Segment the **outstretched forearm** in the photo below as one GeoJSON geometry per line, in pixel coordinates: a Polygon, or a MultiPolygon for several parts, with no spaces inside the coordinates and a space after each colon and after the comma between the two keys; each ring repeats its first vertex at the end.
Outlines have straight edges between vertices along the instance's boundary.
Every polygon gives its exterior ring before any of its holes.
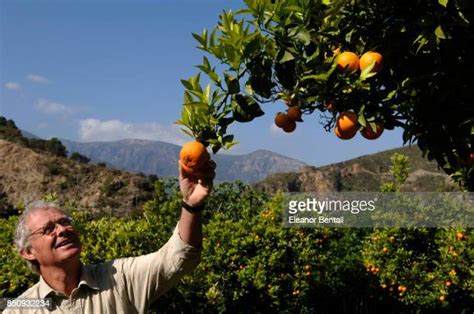
{"type": "Polygon", "coordinates": [[[184,208],[182,208],[181,213],[179,224],[179,233],[182,240],[186,243],[196,248],[200,248],[202,244],[202,232],[201,213],[199,212],[195,213],[191,213],[184,208]]]}

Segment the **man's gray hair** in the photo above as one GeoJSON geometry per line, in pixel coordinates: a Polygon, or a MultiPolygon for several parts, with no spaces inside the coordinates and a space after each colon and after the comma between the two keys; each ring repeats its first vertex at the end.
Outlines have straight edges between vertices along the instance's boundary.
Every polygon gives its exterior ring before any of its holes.
{"type": "MultiPolygon", "coordinates": [[[[20,253],[30,247],[29,238],[31,231],[26,224],[26,221],[31,214],[39,210],[57,209],[67,215],[67,211],[54,202],[46,202],[41,200],[37,200],[30,203],[26,206],[24,212],[20,216],[16,226],[15,240],[16,250],[20,253]]],[[[39,274],[39,265],[37,261],[32,261],[26,260],[28,266],[34,273],[39,274]]]]}

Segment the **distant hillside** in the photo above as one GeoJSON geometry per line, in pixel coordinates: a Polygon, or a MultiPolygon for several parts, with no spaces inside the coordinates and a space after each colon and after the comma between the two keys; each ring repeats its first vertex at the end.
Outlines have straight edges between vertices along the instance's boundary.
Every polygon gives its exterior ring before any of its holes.
{"type": "Polygon", "coordinates": [[[51,154],[38,152],[26,147],[0,139],[0,191],[0,198],[6,203],[0,212],[6,208],[30,202],[51,193],[56,193],[60,202],[71,202],[77,204],[80,208],[96,211],[113,211],[118,214],[123,214],[140,209],[141,204],[152,196],[153,186],[145,177],[103,167],[81,163],[62,157],[55,156],[51,154]]]}
{"type": "Polygon", "coordinates": [[[23,137],[31,139],[41,139],[40,137],[34,134],[24,130],[20,130],[21,133],[23,137]]]}
{"type": "MultiPolygon", "coordinates": [[[[146,174],[153,174],[166,177],[177,175],[177,164],[180,148],[180,146],[164,142],[143,140],[137,140],[131,139],[112,142],[103,142],[81,143],[69,141],[63,139],[62,142],[66,147],[69,153],[77,152],[90,158],[94,162],[104,162],[113,166],[119,169],[135,172],[142,172],[146,174]]],[[[225,181],[240,180],[244,182],[255,182],[263,179],[269,175],[274,173],[295,171],[307,164],[269,151],[259,150],[252,153],[244,155],[232,155],[218,154],[213,157],[217,164],[217,181],[225,181]]]]}
{"type": "Polygon", "coordinates": [[[66,150],[59,140],[55,139],[47,140],[25,138],[12,120],[0,116],[0,216],[7,216],[15,213],[13,208],[45,196],[49,194],[56,194],[61,204],[66,202],[77,205],[82,209],[111,212],[112,211],[116,214],[126,214],[140,209],[143,202],[152,198],[154,187],[149,177],[106,168],[98,165],[91,165],[80,158],[73,160],[66,157],[66,150]]]}
{"type": "Polygon", "coordinates": [[[437,164],[421,157],[421,152],[417,146],[389,150],[374,154],[360,157],[343,162],[320,167],[305,167],[301,171],[275,174],[255,184],[255,187],[268,193],[273,193],[277,190],[291,192],[317,192],[340,191],[378,191],[382,183],[387,182],[391,177],[389,170],[391,164],[390,157],[395,153],[400,153],[409,157],[410,173],[405,186],[406,191],[435,191],[458,190],[458,186],[443,172],[437,169],[437,164]]]}

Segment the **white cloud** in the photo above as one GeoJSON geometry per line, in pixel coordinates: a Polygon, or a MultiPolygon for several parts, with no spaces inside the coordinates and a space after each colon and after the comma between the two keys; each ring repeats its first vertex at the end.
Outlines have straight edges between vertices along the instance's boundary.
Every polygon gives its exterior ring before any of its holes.
{"type": "Polygon", "coordinates": [[[51,101],[44,99],[39,99],[35,105],[34,105],[37,110],[43,113],[48,114],[55,114],[68,115],[78,111],[78,109],[74,107],[64,105],[64,104],[59,103],[51,101]]]}
{"type": "Polygon", "coordinates": [[[90,141],[114,141],[124,139],[141,139],[148,140],[163,141],[180,145],[185,143],[187,141],[177,125],[167,126],[169,127],[154,123],[128,123],[118,120],[111,120],[85,119],[80,121],[80,125],[79,134],[80,140],[87,142],[90,141]]]}
{"type": "Polygon", "coordinates": [[[39,129],[43,129],[48,127],[49,126],[48,123],[42,122],[43,123],[39,123],[37,127],[39,129]]]}
{"type": "Polygon", "coordinates": [[[49,84],[50,82],[50,80],[43,76],[36,74],[28,74],[27,77],[27,79],[33,82],[43,84],[49,84]]]}
{"type": "Polygon", "coordinates": [[[8,82],[4,85],[6,89],[14,91],[19,91],[21,89],[21,85],[17,83],[13,82],[8,82]]]}

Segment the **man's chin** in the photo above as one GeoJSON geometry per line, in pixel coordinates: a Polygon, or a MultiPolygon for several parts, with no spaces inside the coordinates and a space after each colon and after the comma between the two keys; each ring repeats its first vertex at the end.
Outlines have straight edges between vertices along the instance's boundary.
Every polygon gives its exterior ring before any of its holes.
{"type": "Polygon", "coordinates": [[[72,258],[76,256],[79,256],[81,252],[81,245],[79,245],[71,243],[71,244],[57,248],[56,251],[64,257],[67,258],[72,258]]]}

